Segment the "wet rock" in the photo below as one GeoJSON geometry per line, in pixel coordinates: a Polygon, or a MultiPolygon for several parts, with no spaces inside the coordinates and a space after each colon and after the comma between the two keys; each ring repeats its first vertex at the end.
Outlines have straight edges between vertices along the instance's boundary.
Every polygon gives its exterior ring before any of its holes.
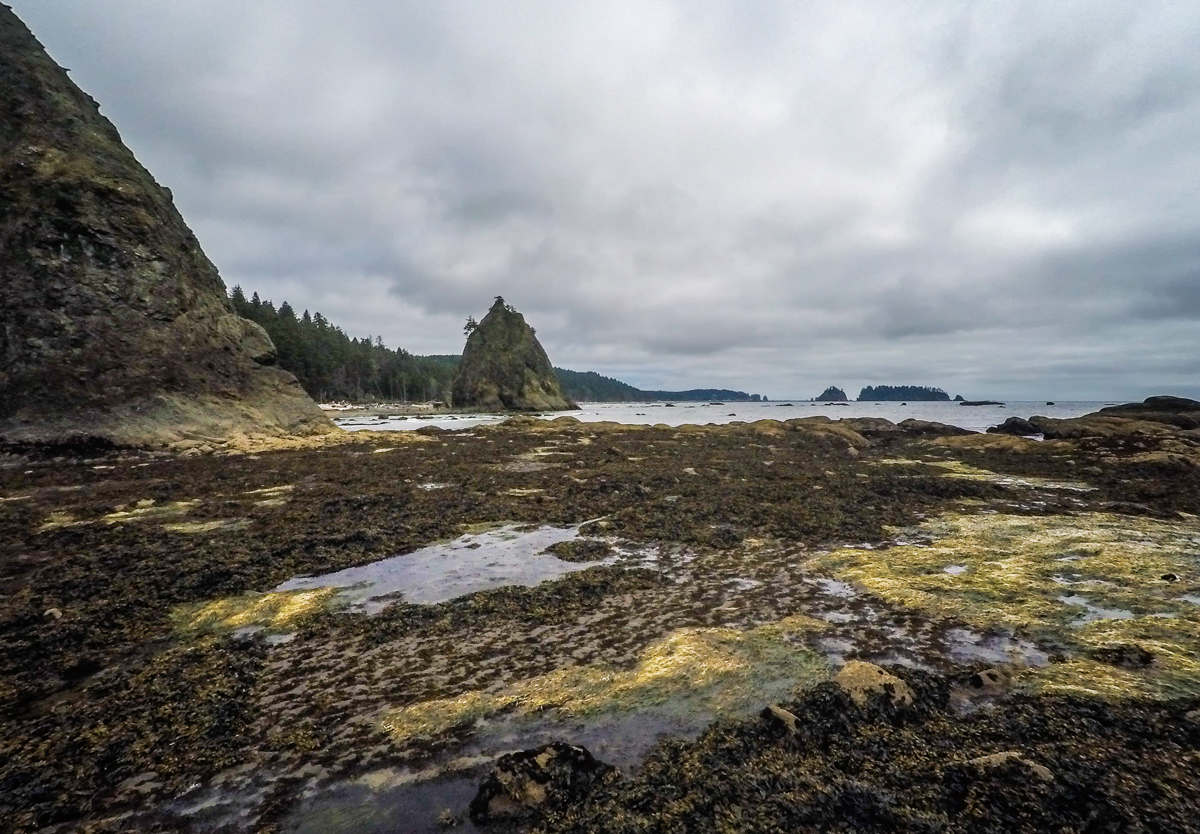
{"type": "Polygon", "coordinates": [[[452,401],[454,406],[492,410],[553,411],[579,408],[562,391],[551,363],[531,328],[520,313],[508,306],[499,295],[489,312],[470,333],[452,383],[452,401]]]}
{"type": "Polygon", "coordinates": [[[859,417],[855,418],[843,418],[840,423],[866,437],[897,433],[901,430],[896,424],[889,420],[883,418],[869,417],[859,417]]]}
{"type": "Polygon", "coordinates": [[[876,665],[860,661],[849,661],[833,679],[834,683],[849,695],[856,705],[864,708],[873,695],[882,695],[888,697],[893,706],[911,706],[914,702],[914,695],[907,683],[876,665]]]}
{"type": "Polygon", "coordinates": [[[263,330],[234,313],[221,278],[174,206],[172,196],[138,162],[94,101],[71,81],[8,6],[0,5],[0,252],[0,352],[5,358],[0,374],[0,440],[56,444],[100,439],[121,445],[162,445],[195,433],[211,437],[326,433],[335,429],[290,373],[264,365],[275,349],[263,330]]]}
{"type": "Polygon", "coordinates": [[[1041,430],[1028,420],[1016,416],[1007,418],[1002,424],[988,428],[986,432],[994,434],[1005,434],[1024,437],[1040,434],[1041,430]]]}
{"type": "Polygon", "coordinates": [[[1133,403],[1103,408],[1094,416],[1125,416],[1144,421],[1168,424],[1187,430],[1200,428],[1200,402],[1190,399],[1172,396],[1154,396],[1146,399],[1141,403],[1133,403]]]}
{"type": "Polygon", "coordinates": [[[46,610],[43,615],[46,620],[55,621],[60,620],[64,613],[58,608],[54,607],[46,610]]]}
{"type": "Polygon", "coordinates": [[[939,422],[919,420],[914,418],[908,418],[898,424],[899,429],[907,434],[919,436],[932,436],[936,437],[969,435],[974,433],[969,430],[939,422]]]}
{"type": "Polygon", "coordinates": [[[1093,659],[1116,666],[1131,668],[1144,668],[1152,664],[1155,659],[1155,654],[1144,647],[1136,644],[1119,643],[1094,649],[1090,653],[1093,659]]]}
{"type": "Polygon", "coordinates": [[[1175,582],[1179,580],[1179,576],[1174,573],[1168,573],[1161,575],[1161,579],[1168,582],[1175,582]]]}
{"type": "Polygon", "coordinates": [[[1044,782],[1054,782],[1054,777],[1050,769],[1024,758],[1018,751],[1005,751],[978,757],[970,760],[966,763],[981,770],[988,770],[1006,767],[1013,765],[1019,765],[1044,782]]]}
{"type": "Polygon", "coordinates": [[[469,816],[474,823],[482,825],[498,822],[511,822],[535,819],[546,812],[582,801],[598,781],[618,774],[615,768],[594,758],[586,748],[559,742],[554,742],[535,749],[505,755],[500,758],[469,806],[469,816]]]}

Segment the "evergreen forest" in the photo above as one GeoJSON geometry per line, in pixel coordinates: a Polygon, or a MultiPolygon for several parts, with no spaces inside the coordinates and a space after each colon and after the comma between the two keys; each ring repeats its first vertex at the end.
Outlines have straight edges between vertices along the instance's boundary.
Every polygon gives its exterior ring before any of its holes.
{"type": "Polygon", "coordinates": [[[419,357],[402,350],[388,348],[379,337],[352,338],[319,313],[311,315],[306,309],[299,317],[286,301],[276,309],[270,300],[261,300],[256,292],[248,301],[241,288],[234,286],[230,299],[238,314],[259,324],[265,329],[276,346],[279,366],[295,375],[306,392],[318,402],[345,401],[357,402],[384,401],[392,402],[438,400],[448,390],[458,357],[419,357]]]}
{"type": "Polygon", "coordinates": [[[858,401],[950,401],[950,397],[943,389],[920,386],[897,386],[882,385],[878,386],[867,386],[861,389],[858,401]]]}
{"type": "MultiPolygon", "coordinates": [[[[388,348],[379,336],[351,337],[319,313],[311,314],[306,310],[299,316],[286,300],[277,309],[270,300],[262,300],[256,291],[248,300],[240,286],[233,287],[230,298],[236,313],[264,327],[277,349],[277,365],[295,375],[306,392],[318,402],[394,402],[447,400],[459,355],[414,355],[404,350],[388,348]]],[[[699,389],[688,391],[646,391],[591,371],[583,372],[554,368],[565,395],[578,402],[632,402],[654,400],[759,400],[760,396],[722,389],[699,389]]]]}

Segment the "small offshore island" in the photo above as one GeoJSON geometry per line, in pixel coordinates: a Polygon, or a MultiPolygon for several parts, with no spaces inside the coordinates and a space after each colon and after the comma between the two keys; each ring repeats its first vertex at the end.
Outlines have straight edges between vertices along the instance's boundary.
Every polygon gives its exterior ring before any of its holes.
{"type": "MultiPolygon", "coordinates": [[[[1164,395],[1070,419],[1013,417],[983,434],[932,421],[813,417],[700,426],[641,426],[514,413],[576,404],[522,316],[498,298],[454,363],[390,352],[382,394],[450,379],[453,404],[515,412],[503,422],[466,431],[346,432],[336,428],[279,360],[311,326],[335,351],[374,351],[316,318],[283,314],[280,344],[242,309],[268,320],[261,300],[232,297],[164,190],[8,7],[0,5],[0,325],[8,359],[0,383],[0,832],[761,832],[1197,832],[1200,817],[1200,402],[1164,395]]],[[[352,383],[331,366],[308,369],[326,392],[352,383]]]]}

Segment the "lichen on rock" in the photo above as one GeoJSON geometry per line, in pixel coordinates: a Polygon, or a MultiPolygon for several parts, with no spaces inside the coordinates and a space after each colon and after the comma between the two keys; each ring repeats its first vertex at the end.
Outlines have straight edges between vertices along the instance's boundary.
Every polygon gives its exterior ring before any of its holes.
{"type": "Polygon", "coordinates": [[[549,411],[577,409],[577,405],[562,392],[550,361],[524,317],[498,296],[488,314],[471,330],[452,384],[452,400],[455,407],[486,410],[549,411]]]}

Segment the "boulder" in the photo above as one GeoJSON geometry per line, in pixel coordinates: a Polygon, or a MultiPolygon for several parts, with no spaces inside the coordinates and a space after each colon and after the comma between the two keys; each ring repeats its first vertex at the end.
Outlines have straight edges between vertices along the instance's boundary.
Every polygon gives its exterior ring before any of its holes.
{"type": "Polygon", "coordinates": [[[598,780],[618,773],[614,767],[595,759],[586,748],[559,742],[554,742],[538,748],[501,756],[469,805],[469,818],[477,825],[496,823],[515,823],[537,819],[547,810],[581,802],[598,780]]]}
{"type": "Polygon", "coordinates": [[[864,436],[870,437],[895,433],[900,431],[899,427],[893,422],[883,418],[873,417],[858,417],[854,418],[843,418],[838,422],[864,436]]]}
{"type": "Polygon", "coordinates": [[[1041,430],[1028,420],[1018,417],[1009,417],[1005,422],[998,426],[994,426],[987,429],[987,433],[1000,434],[1005,434],[1024,437],[1041,434],[1041,430]]]}
{"type": "Polygon", "coordinates": [[[521,314],[498,297],[487,315],[471,331],[452,383],[453,407],[497,411],[507,410],[528,411],[553,411],[579,408],[562,391],[552,365],[534,333],[521,314]]]}
{"type": "Polygon", "coordinates": [[[870,699],[877,695],[888,698],[893,706],[911,706],[914,702],[914,694],[906,682],[876,665],[860,661],[849,661],[833,679],[834,684],[847,693],[853,702],[860,707],[866,707],[870,699]]]}
{"type": "Polygon", "coordinates": [[[908,434],[922,436],[961,436],[973,434],[970,430],[938,422],[920,420],[909,417],[898,424],[899,429],[908,434]]]}
{"type": "Polygon", "coordinates": [[[95,103],[68,78],[9,7],[0,5],[0,357],[0,441],[23,443],[107,442],[122,445],[162,445],[197,434],[212,438],[249,434],[307,434],[336,430],[290,374],[273,367],[275,349],[265,331],[235,314],[217,271],[174,206],[171,195],[137,161],[95,103]]]}
{"type": "Polygon", "coordinates": [[[1168,424],[1187,430],[1200,429],[1200,401],[1179,397],[1162,395],[1147,398],[1141,403],[1134,403],[1102,408],[1099,412],[1089,416],[1127,417],[1143,421],[1168,424]]]}
{"type": "Polygon", "coordinates": [[[1049,769],[1024,757],[1017,751],[1004,751],[971,759],[965,764],[981,771],[986,771],[1013,768],[1022,776],[1027,773],[1044,782],[1054,782],[1054,776],[1049,769]]]}

